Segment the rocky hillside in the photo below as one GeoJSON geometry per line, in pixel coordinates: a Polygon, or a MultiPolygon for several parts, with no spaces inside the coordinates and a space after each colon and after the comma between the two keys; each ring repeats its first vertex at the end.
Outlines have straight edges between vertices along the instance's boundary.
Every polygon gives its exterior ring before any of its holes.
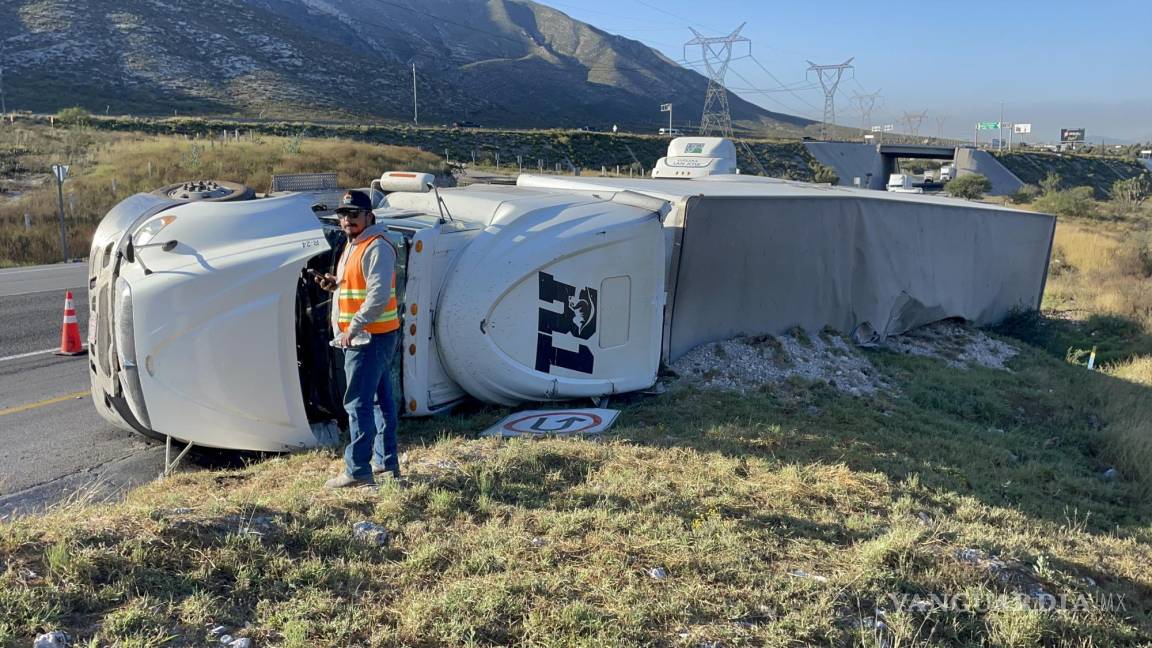
{"type": "MultiPolygon", "coordinates": [[[[209,114],[263,117],[412,120],[412,64],[416,66],[421,123],[469,121],[487,125],[624,127],[647,130],[663,123],[658,104],[671,101],[697,120],[708,80],[636,41],[612,35],[548,7],[525,0],[193,0],[177,3],[162,0],[11,0],[0,23],[0,58],[9,107],[46,112],[78,104],[96,113],[159,114],[209,114]]],[[[734,121],[767,133],[795,133],[810,120],[769,112],[733,96],[730,100],[734,121]]]]}

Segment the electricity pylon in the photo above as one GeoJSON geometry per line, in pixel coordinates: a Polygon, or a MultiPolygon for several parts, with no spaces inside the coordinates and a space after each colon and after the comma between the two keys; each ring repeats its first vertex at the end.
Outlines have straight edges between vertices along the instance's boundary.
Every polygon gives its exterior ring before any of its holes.
{"type": "Polygon", "coordinates": [[[880,89],[872,93],[866,94],[853,93],[852,102],[856,105],[857,109],[861,116],[861,130],[868,133],[872,125],[871,120],[871,114],[874,107],[881,94],[880,89]]]}
{"type": "Polygon", "coordinates": [[[902,119],[906,125],[910,135],[917,136],[921,125],[927,114],[927,110],[917,113],[911,113],[904,111],[902,119]]]}
{"type": "Polygon", "coordinates": [[[854,56],[843,63],[834,65],[818,65],[808,60],[809,65],[808,72],[816,72],[825,95],[824,117],[821,129],[821,139],[827,139],[828,126],[835,123],[835,93],[845,71],[853,68],[852,63],[854,56]]]}
{"type": "Polygon", "coordinates": [[[709,79],[699,133],[706,136],[714,133],[723,137],[732,137],[731,115],[724,80],[729,65],[732,59],[733,46],[737,43],[749,43],[749,50],[751,40],[739,35],[746,23],[744,23],[726,37],[705,37],[694,29],[689,28],[696,37],[684,44],[684,59],[687,60],[687,51],[689,47],[700,46],[703,60],[709,79]]]}

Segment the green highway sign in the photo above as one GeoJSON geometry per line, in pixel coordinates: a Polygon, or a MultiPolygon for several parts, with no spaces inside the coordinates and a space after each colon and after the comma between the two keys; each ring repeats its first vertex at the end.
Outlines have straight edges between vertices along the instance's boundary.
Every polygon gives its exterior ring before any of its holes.
{"type": "Polygon", "coordinates": [[[978,130],[997,130],[1001,128],[1001,123],[997,121],[991,122],[979,122],[977,126],[978,130]]]}

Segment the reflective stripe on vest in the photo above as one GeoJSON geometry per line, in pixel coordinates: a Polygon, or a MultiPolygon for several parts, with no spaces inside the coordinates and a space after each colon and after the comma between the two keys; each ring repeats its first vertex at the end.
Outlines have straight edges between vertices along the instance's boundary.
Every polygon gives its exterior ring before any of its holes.
{"type": "MultiPolygon", "coordinates": [[[[379,238],[391,246],[391,242],[379,235],[376,235],[355,243],[346,261],[343,274],[337,294],[338,306],[338,327],[340,331],[346,331],[355,314],[360,310],[367,296],[367,284],[362,265],[363,256],[370,243],[379,238]]],[[[374,321],[366,323],[363,330],[372,334],[387,333],[398,329],[400,324],[397,310],[396,287],[396,276],[394,270],[392,274],[389,300],[382,314],[374,321]]]]}

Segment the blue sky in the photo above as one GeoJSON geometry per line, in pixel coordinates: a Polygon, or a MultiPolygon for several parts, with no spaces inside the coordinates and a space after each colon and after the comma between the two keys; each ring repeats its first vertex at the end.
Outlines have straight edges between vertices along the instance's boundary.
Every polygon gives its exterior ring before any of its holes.
{"type": "MultiPolygon", "coordinates": [[[[901,124],[902,113],[928,111],[919,133],[937,134],[942,117],[945,136],[971,139],[975,121],[999,121],[1004,102],[1004,121],[1033,123],[1031,141],[1057,141],[1060,128],[1085,128],[1090,141],[1105,137],[1152,142],[1152,0],[1099,0],[1095,2],[958,0],[913,2],[776,1],[696,0],[541,0],[545,4],[606,31],[641,41],[679,62],[684,56],[683,44],[693,37],[689,25],[707,36],[723,36],[747,21],[742,34],[751,39],[751,57],[734,61],[726,85],[745,98],[771,110],[820,119],[824,94],[805,78],[806,60],[829,65],[854,57],[854,78],[842,80],[837,96],[837,122],[858,127],[862,121],[851,100],[852,93],[882,93],[871,122],[901,124]],[[780,92],[781,84],[794,88],[794,92],[780,92]]],[[[741,46],[734,54],[747,54],[748,46],[741,46]]]]}

